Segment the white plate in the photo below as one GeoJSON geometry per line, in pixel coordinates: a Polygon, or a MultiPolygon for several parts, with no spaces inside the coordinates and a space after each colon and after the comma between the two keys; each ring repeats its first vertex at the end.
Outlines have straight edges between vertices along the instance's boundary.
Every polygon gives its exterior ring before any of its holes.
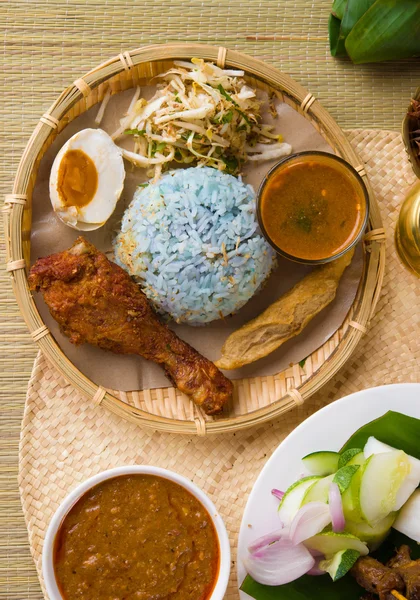
{"type": "MultiPolygon", "coordinates": [[[[369,389],[352,394],[321,409],[298,426],[277,448],[262,470],[250,494],[244,513],[239,534],[237,567],[238,571],[238,584],[241,584],[246,574],[241,558],[246,554],[248,545],[254,540],[278,527],[277,509],[279,501],[270,494],[273,488],[284,490],[297,479],[302,471],[301,458],[309,453],[320,450],[328,450],[337,451],[358,428],[392,410],[420,419],[420,383],[388,385],[369,389]]],[[[245,600],[251,597],[240,591],[241,600],[245,600]]]]}

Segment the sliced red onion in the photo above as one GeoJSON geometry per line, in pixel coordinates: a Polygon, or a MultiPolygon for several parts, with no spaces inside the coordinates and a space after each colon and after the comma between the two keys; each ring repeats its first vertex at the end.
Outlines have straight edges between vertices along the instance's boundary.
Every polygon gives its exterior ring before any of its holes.
{"type": "Polygon", "coordinates": [[[321,558],[317,558],[319,559],[315,559],[315,564],[307,573],[307,575],[316,576],[324,575],[327,572],[322,569],[321,569],[319,565],[321,558]]]}
{"type": "Polygon", "coordinates": [[[319,502],[309,502],[309,503],[300,508],[293,519],[290,528],[290,538],[294,544],[298,544],[319,533],[331,522],[331,516],[329,508],[325,503],[319,502]]]}
{"type": "Polygon", "coordinates": [[[267,585],[273,586],[286,584],[302,576],[310,570],[315,564],[315,560],[303,544],[294,545],[289,539],[285,538],[260,549],[244,558],[244,564],[249,574],[258,582],[267,585]]]}
{"type": "Polygon", "coordinates": [[[279,529],[263,536],[257,539],[249,546],[248,545],[248,550],[251,554],[268,545],[278,541],[283,537],[288,537],[288,532],[286,532],[282,529],[279,529]]]}
{"type": "Polygon", "coordinates": [[[329,488],[329,508],[331,516],[332,526],[334,532],[342,532],[345,527],[345,519],[343,511],[343,507],[341,495],[338,485],[332,481],[329,488]]]}
{"type": "Polygon", "coordinates": [[[309,551],[314,558],[324,558],[324,554],[321,552],[317,550],[312,548],[308,548],[309,551]]]}
{"type": "Polygon", "coordinates": [[[276,489],[272,489],[271,491],[272,495],[276,497],[277,499],[281,501],[282,500],[284,496],[284,492],[280,490],[276,489]]]}

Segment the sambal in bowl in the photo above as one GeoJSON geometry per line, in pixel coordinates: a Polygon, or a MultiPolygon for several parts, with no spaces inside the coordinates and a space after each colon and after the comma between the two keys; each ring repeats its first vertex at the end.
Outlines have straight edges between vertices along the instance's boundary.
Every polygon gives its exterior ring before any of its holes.
{"type": "Polygon", "coordinates": [[[43,575],[49,600],[99,600],[135,598],[146,600],[153,598],[176,600],[223,600],[230,572],[230,552],[228,536],[221,517],[209,498],[189,480],[173,472],[156,467],[135,465],[111,469],[88,479],[69,494],[53,516],[45,537],[42,559],[43,575]]]}
{"type": "Polygon", "coordinates": [[[338,156],[324,152],[308,151],[292,155],[282,160],[267,173],[259,188],[257,198],[257,215],[260,227],[267,240],[280,255],[293,261],[308,264],[323,264],[336,259],[351,249],[360,239],[366,227],[369,214],[369,199],[366,187],[361,177],[351,165],[338,156]]]}

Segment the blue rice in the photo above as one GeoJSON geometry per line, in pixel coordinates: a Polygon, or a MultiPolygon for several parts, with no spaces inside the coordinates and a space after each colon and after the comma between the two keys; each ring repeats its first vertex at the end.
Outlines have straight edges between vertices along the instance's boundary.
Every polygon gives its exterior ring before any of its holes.
{"type": "Polygon", "coordinates": [[[207,167],[169,171],[157,181],[137,190],[123,217],[121,230],[114,243],[115,261],[133,276],[160,313],[168,313],[175,321],[193,324],[203,324],[235,313],[252,297],[270,273],[275,263],[275,253],[259,232],[255,212],[255,196],[253,188],[235,177],[207,167]]]}

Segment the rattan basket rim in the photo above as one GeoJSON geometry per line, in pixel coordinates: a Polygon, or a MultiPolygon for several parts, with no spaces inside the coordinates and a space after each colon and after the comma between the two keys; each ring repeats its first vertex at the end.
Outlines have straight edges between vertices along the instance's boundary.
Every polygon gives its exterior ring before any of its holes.
{"type": "Polygon", "coordinates": [[[11,193],[7,197],[4,211],[7,269],[11,274],[14,292],[20,309],[34,340],[48,359],[68,381],[86,396],[122,417],[142,425],[173,433],[195,434],[222,433],[260,424],[280,415],[301,403],[328,381],[345,363],[368,328],[380,294],[385,266],[385,247],[381,216],[363,165],[338,125],[314,96],[288,76],[263,62],[231,49],[201,44],[167,44],[147,46],[118,55],[97,66],[64,90],[40,120],[32,134],[22,156],[11,193]],[[283,397],[268,405],[249,413],[203,423],[201,419],[187,420],[174,419],[150,413],[125,403],[96,385],[75,368],[59,347],[40,317],[27,284],[24,247],[29,241],[23,238],[22,221],[32,173],[38,156],[47,140],[69,110],[104,82],[137,66],[146,66],[158,61],[191,58],[193,55],[220,64],[243,69],[251,76],[280,91],[298,106],[301,113],[313,123],[319,123],[338,153],[357,169],[365,181],[370,196],[370,216],[365,245],[367,259],[359,291],[354,302],[354,315],[341,340],[328,358],[303,384],[287,391],[283,397]]]}

